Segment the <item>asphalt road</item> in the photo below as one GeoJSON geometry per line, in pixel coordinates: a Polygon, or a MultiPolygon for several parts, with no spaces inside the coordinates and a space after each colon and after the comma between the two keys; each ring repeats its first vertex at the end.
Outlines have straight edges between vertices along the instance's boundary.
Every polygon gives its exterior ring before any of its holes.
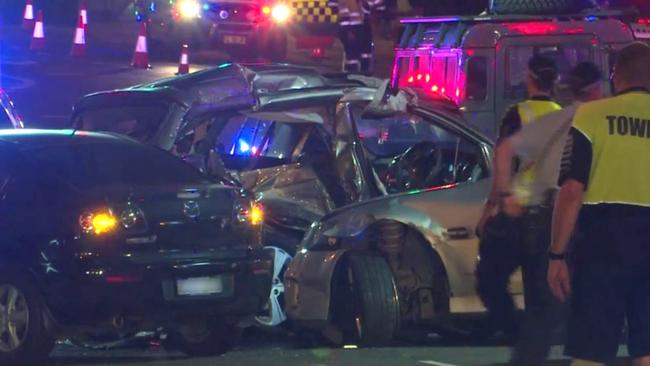
{"type": "MultiPolygon", "coordinates": [[[[508,348],[496,345],[451,344],[437,339],[411,344],[402,343],[391,347],[368,349],[352,349],[319,347],[299,348],[295,346],[296,340],[282,335],[259,334],[245,339],[240,347],[219,357],[203,358],[188,358],[182,354],[157,347],[133,350],[88,351],[68,346],[59,346],[52,355],[52,366],[88,366],[103,365],[136,366],[304,366],[479,366],[491,365],[506,366],[509,354],[508,348]]],[[[569,366],[569,361],[561,356],[563,350],[559,346],[554,348],[546,365],[551,366],[569,366]]],[[[630,359],[621,358],[614,366],[631,365],[630,359]]]]}
{"type": "MultiPolygon", "coordinates": [[[[67,124],[73,103],[80,97],[91,92],[125,87],[174,75],[177,66],[174,58],[159,52],[155,43],[150,44],[152,70],[136,70],[129,66],[137,33],[136,23],[117,24],[90,24],[87,36],[89,56],[80,60],[72,59],[69,54],[73,32],[73,28],[46,27],[47,50],[38,54],[28,50],[30,35],[16,27],[0,25],[0,85],[11,95],[28,126],[51,128],[63,127],[67,124]]],[[[432,338],[381,349],[336,349],[319,346],[296,348],[296,340],[283,333],[255,333],[246,337],[240,347],[224,356],[205,359],[187,359],[181,354],[154,347],[149,349],[98,351],[89,351],[66,345],[58,346],[53,355],[53,364],[59,366],[121,365],[184,366],[254,365],[275,366],[336,366],[340,365],[361,366],[429,365],[440,366],[504,365],[508,358],[508,349],[498,344],[453,344],[432,338]]],[[[293,50],[289,57],[290,62],[315,65],[336,71],[340,64],[341,48],[338,44],[334,49],[328,51],[325,59],[318,62],[311,60],[307,50],[293,50]]],[[[191,51],[190,58],[194,70],[232,60],[228,55],[214,50],[191,51]]],[[[376,48],[378,56],[377,64],[379,76],[387,76],[392,58],[392,45],[390,41],[378,39],[376,48]]],[[[554,349],[551,365],[568,365],[567,361],[561,359],[561,348],[554,349]]],[[[625,365],[630,363],[623,359],[619,365],[625,365]]]]}

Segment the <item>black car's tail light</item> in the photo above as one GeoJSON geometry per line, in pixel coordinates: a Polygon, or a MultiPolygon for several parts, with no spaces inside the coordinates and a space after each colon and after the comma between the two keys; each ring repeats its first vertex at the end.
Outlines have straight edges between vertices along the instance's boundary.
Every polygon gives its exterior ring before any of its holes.
{"type": "Polygon", "coordinates": [[[118,226],[118,220],[110,210],[106,209],[97,210],[85,212],[81,214],[78,221],[82,231],[86,234],[102,235],[111,233],[117,230],[118,226]]]}
{"type": "Polygon", "coordinates": [[[235,206],[235,217],[237,221],[242,224],[247,223],[252,225],[257,226],[261,225],[264,221],[264,209],[262,205],[254,202],[249,203],[237,203],[235,206]]]}

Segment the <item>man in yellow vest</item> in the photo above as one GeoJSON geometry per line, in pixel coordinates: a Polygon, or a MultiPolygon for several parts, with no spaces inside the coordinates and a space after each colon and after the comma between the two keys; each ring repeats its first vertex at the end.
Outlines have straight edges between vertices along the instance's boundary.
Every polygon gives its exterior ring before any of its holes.
{"type": "Polygon", "coordinates": [[[616,93],[614,97],[584,104],[576,112],[572,131],[573,141],[569,170],[561,187],[554,211],[548,274],[549,286],[556,297],[564,302],[571,295],[571,306],[566,353],[574,359],[573,365],[609,365],[616,357],[621,333],[626,319],[628,327],[628,353],[633,357],[635,366],[650,366],[650,164],[647,159],[650,155],[650,47],[641,43],[635,43],[620,50],[612,77],[616,93]],[[566,258],[567,248],[577,223],[572,253],[573,273],[569,274],[566,258]]]}
{"type": "MultiPolygon", "coordinates": [[[[554,324],[549,324],[549,329],[534,326],[529,320],[533,317],[550,317],[546,313],[556,313],[558,307],[550,294],[546,282],[546,264],[552,197],[545,194],[531,195],[533,172],[532,166],[520,166],[517,181],[512,184],[512,192],[499,191],[494,183],[477,231],[481,238],[479,253],[480,258],[476,271],[478,292],[489,313],[490,324],[502,330],[510,341],[516,341],[511,363],[516,366],[533,366],[542,365],[551,344],[539,340],[548,336],[554,324]],[[516,308],[509,291],[509,279],[520,266],[524,274],[524,292],[526,307],[526,317],[520,334],[516,308]],[[511,195],[515,195],[526,211],[516,217],[506,214],[500,204],[511,195]]],[[[558,73],[553,61],[542,56],[534,56],[529,63],[529,74],[527,79],[528,99],[511,107],[504,117],[498,144],[534,120],[562,108],[550,99],[558,73]]]]}

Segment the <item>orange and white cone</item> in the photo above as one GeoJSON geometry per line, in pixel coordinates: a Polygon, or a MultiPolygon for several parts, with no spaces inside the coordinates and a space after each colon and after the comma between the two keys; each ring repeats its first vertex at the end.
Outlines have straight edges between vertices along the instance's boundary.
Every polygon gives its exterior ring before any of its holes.
{"type": "Polygon", "coordinates": [[[32,0],[27,0],[26,3],[24,11],[23,19],[23,23],[22,25],[25,30],[32,30],[34,26],[35,22],[34,15],[34,9],[33,5],[32,0]]]}
{"type": "Polygon", "coordinates": [[[83,20],[80,14],[78,24],[76,29],[71,52],[71,56],[76,57],[82,57],[86,56],[86,48],[85,27],[83,24],[83,20]]]}
{"type": "Polygon", "coordinates": [[[80,7],[79,14],[82,18],[82,23],[84,27],[86,27],[88,23],[88,14],[87,9],[86,0],[81,0],[80,3],[80,7]]]}
{"type": "Polygon", "coordinates": [[[181,49],[181,53],[179,62],[178,71],[175,75],[181,75],[188,74],[189,72],[189,54],[188,45],[184,44],[181,49]]]}
{"type": "Polygon", "coordinates": [[[146,69],[151,68],[149,61],[147,42],[147,34],[146,23],[142,21],[137,41],[132,62],[132,66],[138,68],[142,68],[146,69]]]}
{"type": "Polygon", "coordinates": [[[39,10],[37,14],[36,21],[34,27],[33,34],[30,46],[30,50],[35,51],[45,50],[45,37],[43,19],[43,11],[39,10]]]}

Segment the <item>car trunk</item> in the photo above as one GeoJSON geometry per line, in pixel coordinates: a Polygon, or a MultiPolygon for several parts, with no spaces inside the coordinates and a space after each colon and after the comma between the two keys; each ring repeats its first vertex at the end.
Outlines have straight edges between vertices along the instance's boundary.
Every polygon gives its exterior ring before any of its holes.
{"type": "Polygon", "coordinates": [[[238,199],[236,188],[217,185],[173,187],[175,186],[148,187],[144,189],[113,189],[107,196],[109,205],[120,222],[119,242],[120,254],[139,262],[173,261],[203,257],[219,257],[244,256],[248,246],[252,244],[246,234],[246,224],[239,225],[234,218],[233,209],[238,199]],[[126,227],[128,212],[141,213],[144,218],[126,227]]]}

